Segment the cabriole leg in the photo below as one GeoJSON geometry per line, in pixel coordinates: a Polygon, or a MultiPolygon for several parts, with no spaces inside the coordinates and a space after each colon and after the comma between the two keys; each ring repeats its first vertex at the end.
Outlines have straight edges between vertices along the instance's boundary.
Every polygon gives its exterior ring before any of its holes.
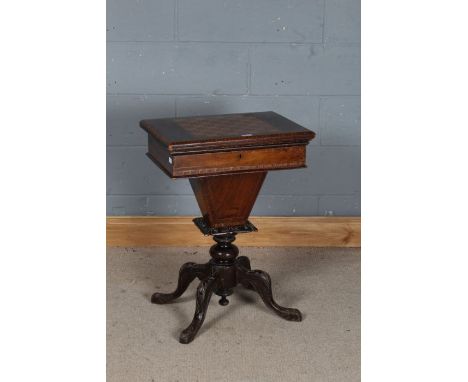
{"type": "Polygon", "coordinates": [[[237,276],[238,282],[247,287],[251,286],[260,296],[266,305],[273,310],[276,314],[285,319],[291,321],[301,321],[302,317],[301,313],[298,309],[282,307],[276,303],[272,295],[271,280],[270,276],[266,272],[259,270],[251,271],[244,267],[241,266],[237,268],[237,276]]]}
{"type": "Polygon", "coordinates": [[[201,280],[209,277],[210,273],[210,269],[209,264],[196,264],[192,262],[188,262],[183,265],[180,269],[179,274],[178,283],[177,287],[175,291],[171,293],[154,293],[151,298],[151,302],[157,304],[165,304],[170,302],[181,296],[186,290],[192,281],[197,277],[201,280]]]}
{"type": "Polygon", "coordinates": [[[217,283],[216,277],[209,277],[208,279],[201,281],[197,289],[196,298],[196,307],[194,317],[190,325],[186,329],[181,332],[179,339],[180,343],[187,344],[191,342],[195,337],[202,325],[204,321],[210,300],[217,283]]]}

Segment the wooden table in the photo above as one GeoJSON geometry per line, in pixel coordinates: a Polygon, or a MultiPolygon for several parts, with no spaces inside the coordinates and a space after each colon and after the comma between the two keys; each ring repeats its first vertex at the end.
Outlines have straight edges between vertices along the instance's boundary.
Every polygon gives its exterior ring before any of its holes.
{"type": "Polygon", "coordinates": [[[188,178],[203,216],[193,220],[203,234],[212,236],[216,243],[210,249],[211,260],[205,264],[185,263],[180,269],[177,289],[172,293],[154,293],[150,302],[158,304],[168,303],[181,296],[196,277],[200,280],[196,295],[196,307],[193,322],[180,334],[180,342],[186,344],[193,340],[204,321],[210,299],[213,293],[221,297],[219,303],[226,306],[229,302],[226,297],[233,293],[233,288],[239,284],[258,293],[266,305],[282,318],[292,321],[302,321],[300,310],[280,306],[273,300],[270,276],[264,271],[251,269],[249,258],[238,255],[239,249],[233,244],[236,234],[250,232],[258,230],[247,220],[268,171],[301,168],[306,167],[306,145],[315,137],[314,133],[274,112],[259,112],[183,118],[143,120],[139,124],[148,134],[148,157],[171,178],[188,178]]]}

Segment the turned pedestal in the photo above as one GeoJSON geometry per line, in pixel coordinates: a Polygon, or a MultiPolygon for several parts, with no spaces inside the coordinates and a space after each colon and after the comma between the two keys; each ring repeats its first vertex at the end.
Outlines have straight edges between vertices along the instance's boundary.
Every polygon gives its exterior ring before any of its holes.
{"type": "Polygon", "coordinates": [[[266,176],[268,170],[291,169],[305,167],[305,146],[314,137],[314,133],[273,112],[253,113],[171,119],[145,120],[140,122],[140,126],[148,132],[148,157],[169,176],[173,178],[185,177],[189,179],[203,217],[194,219],[194,223],[204,235],[211,235],[216,243],[210,249],[211,260],[204,264],[187,263],[181,266],[176,290],[171,293],[153,293],[151,303],[162,304],[172,302],[183,294],[191,282],[197,278],[201,281],[197,289],[195,313],[192,322],[180,335],[180,342],[186,344],[194,339],[204,321],[212,293],[220,296],[220,305],[229,305],[228,297],[238,285],[256,291],[268,307],[282,318],[292,321],[301,321],[300,310],[279,306],[273,298],[270,277],[265,271],[251,269],[249,258],[239,255],[239,250],[233,243],[237,234],[253,232],[258,230],[247,220],[266,176]]]}

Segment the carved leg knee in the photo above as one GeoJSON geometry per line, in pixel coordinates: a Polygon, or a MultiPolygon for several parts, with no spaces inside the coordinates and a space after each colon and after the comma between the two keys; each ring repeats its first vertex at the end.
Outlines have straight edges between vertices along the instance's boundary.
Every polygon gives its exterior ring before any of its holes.
{"type": "Polygon", "coordinates": [[[196,264],[192,262],[188,262],[183,265],[180,269],[177,287],[175,291],[171,293],[154,293],[151,298],[151,303],[162,304],[169,303],[182,295],[186,290],[192,281],[197,277],[200,279],[208,278],[209,274],[209,264],[196,264]]]}
{"type": "MultiPolygon", "coordinates": [[[[245,271],[250,271],[251,269],[250,259],[248,257],[244,256],[241,256],[237,258],[237,265],[238,269],[240,267],[246,268],[241,271],[247,272],[245,271]]],[[[247,289],[251,290],[255,290],[255,288],[250,285],[246,280],[242,285],[247,289]]]]}
{"type": "Polygon", "coordinates": [[[239,256],[237,259],[237,263],[241,265],[247,269],[247,270],[251,270],[251,267],[249,258],[245,256],[239,256]]]}

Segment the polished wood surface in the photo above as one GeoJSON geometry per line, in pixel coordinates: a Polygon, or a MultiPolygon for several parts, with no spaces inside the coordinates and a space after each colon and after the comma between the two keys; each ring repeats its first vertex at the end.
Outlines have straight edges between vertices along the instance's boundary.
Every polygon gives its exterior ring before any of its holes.
{"type": "Polygon", "coordinates": [[[197,291],[195,313],[192,322],[180,335],[180,342],[186,344],[192,342],[203,323],[212,293],[221,296],[220,305],[227,305],[227,298],[238,284],[258,292],[265,304],[285,320],[301,321],[300,310],[282,307],[275,302],[272,294],[270,277],[265,271],[250,269],[250,261],[244,257],[237,260],[239,249],[232,243],[238,233],[245,232],[247,226],[251,232],[256,229],[248,218],[266,175],[267,170],[289,169],[305,167],[306,159],[306,146],[315,134],[301,126],[273,112],[262,112],[211,116],[141,121],[140,126],[148,132],[148,155],[170,178],[188,177],[203,216],[193,221],[204,234],[211,234],[216,243],[210,249],[211,261],[206,265],[189,263],[181,267],[177,289],[172,293],[154,293],[151,302],[159,304],[168,303],[180,296],[194,278],[198,277],[200,281],[197,291]]]}
{"type": "Polygon", "coordinates": [[[140,124],[148,133],[148,157],[154,162],[169,176],[174,178],[189,177],[259,171],[300,168],[306,166],[306,154],[305,147],[316,134],[273,112],[265,112],[202,117],[171,119],[143,120],[140,124]]]}
{"type": "Polygon", "coordinates": [[[236,174],[195,178],[189,180],[195,195],[203,217],[208,225],[215,228],[228,226],[241,225],[246,223],[266,175],[266,172],[255,172],[244,174],[236,174]]]}
{"type": "Polygon", "coordinates": [[[181,155],[173,157],[173,177],[189,177],[205,175],[227,174],[225,173],[271,170],[288,169],[305,167],[305,146],[292,146],[290,147],[266,148],[251,150],[243,150],[224,152],[207,153],[188,155],[181,155]]]}
{"type": "Polygon", "coordinates": [[[315,133],[276,113],[269,111],[266,112],[231,114],[181,118],[142,120],[139,125],[150,135],[167,147],[169,152],[173,154],[184,152],[196,152],[227,149],[232,150],[240,147],[253,146],[261,147],[275,145],[282,145],[300,143],[306,143],[315,137],[315,133]]]}
{"type": "Polygon", "coordinates": [[[297,309],[280,306],[273,298],[271,278],[268,273],[260,270],[251,270],[250,261],[246,256],[238,257],[239,251],[236,245],[232,244],[236,237],[236,234],[212,236],[216,243],[210,249],[211,260],[205,264],[186,263],[180,268],[177,286],[173,293],[154,293],[151,298],[151,302],[155,304],[165,304],[170,303],[182,295],[195,278],[201,279],[196,294],[196,306],[193,319],[189,326],[180,333],[179,342],[187,344],[194,340],[205,319],[212,293],[220,296],[219,304],[225,306],[229,304],[227,297],[233,293],[233,289],[239,284],[258,293],[267,307],[280,317],[286,320],[298,322],[302,320],[302,313],[297,309]]]}
{"type": "MultiPolygon", "coordinates": [[[[239,246],[260,247],[264,246],[281,247],[297,246],[302,247],[361,247],[361,217],[260,217],[252,216],[248,219],[255,224],[260,231],[249,234],[237,234],[237,242],[239,246]]],[[[193,224],[192,217],[107,217],[107,245],[119,247],[194,246],[209,246],[213,243],[210,237],[203,236],[193,224]]]]}

